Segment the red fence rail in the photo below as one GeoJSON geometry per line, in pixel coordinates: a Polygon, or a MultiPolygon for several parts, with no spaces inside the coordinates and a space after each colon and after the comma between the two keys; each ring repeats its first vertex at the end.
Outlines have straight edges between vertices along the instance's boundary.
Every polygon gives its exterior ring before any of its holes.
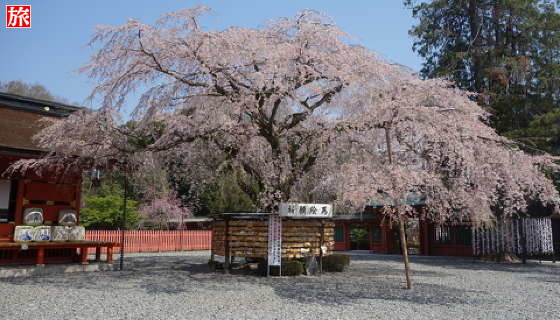
{"type": "MultiPolygon", "coordinates": [[[[125,252],[151,252],[168,251],[191,250],[209,250],[211,247],[211,231],[189,230],[174,230],[170,231],[164,230],[130,230],[125,232],[125,252]]],[[[86,240],[99,241],[115,242],[120,244],[121,238],[121,232],[117,230],[86,230],[86,240]]],[[[115,247],[115,252],[120,252],[120,247],[115,247]]],[[[105,253],[105,248],[102,252],[105,253]]]]}

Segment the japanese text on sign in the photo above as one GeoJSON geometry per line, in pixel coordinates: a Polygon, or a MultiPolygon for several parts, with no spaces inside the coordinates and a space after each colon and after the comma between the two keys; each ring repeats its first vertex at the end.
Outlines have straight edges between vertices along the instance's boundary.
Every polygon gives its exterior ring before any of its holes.
{"type": "Polygon", "coordinates": [[[279,207],[279,212],[280,216],[289,217],[296,217],[319,218],[327,218],[332,217],[332,206],[328,204],[314,204],[292,203],[281,203],[279,207]]]}
{"type": "Polygon", "coordinates": [[[281,217],[274,215],[269,216],[268,233],[268,266],[281,266],[281,251],[282,241],[281,237],[282,233],[282,226],[281,217]]]}

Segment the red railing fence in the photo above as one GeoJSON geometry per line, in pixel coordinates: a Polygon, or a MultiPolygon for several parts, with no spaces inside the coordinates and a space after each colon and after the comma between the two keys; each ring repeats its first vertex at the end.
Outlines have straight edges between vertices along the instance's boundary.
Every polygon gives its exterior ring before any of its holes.
{"type": "MultiPolygon", "coordinates": [[[[211,247],[211,238],[212,232],[204,230],[127,230],[125,233],[125,252],[151,252],[170,251],[193,250],[209,250],[211,247]]],[[[86,230],[86,240],[97,241],[115,242],[120,244],[121,238],[121,231],[115,230],[86,230]]],[[[120,247],[115,247],[114,253],[120,252],[120,247]]],[[[102,252],[105,253],[105,248],[102,252]]]]}

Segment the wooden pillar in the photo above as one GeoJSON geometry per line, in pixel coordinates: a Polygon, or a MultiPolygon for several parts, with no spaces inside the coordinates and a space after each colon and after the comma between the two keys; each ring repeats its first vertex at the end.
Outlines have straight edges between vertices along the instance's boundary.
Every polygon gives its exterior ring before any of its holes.
{"type": "Polygon", "coordinates": [[[73,201],[74,210],[76,210],[76,211],[78,222],[79,224],[80,218],[81,196],[82,186],[82,180],[81,175],[78,179],[78,181],[76,187],[76,195],[74,200],[73,201]]]}
{"type": "Polygon", "coordinates": [[[16,198],[16,202],[14,216],[15,225],[22,225],[23,223],[23,206],[25,185],[30,181],[26,179],[20,179],[22,180],[18,180],[16,198]]]}
{"type": "Polygon", "coordinates": [[[430,225],[427,221],[423,220],[420,221],[421,239],[421,247],[422,249],[421,254],[424,255],[430,255],[431,242],[430,231],[430,225]]]}
{"type": "Polygon", "coordinates": [[[37,257],[36,262],[37,266],[44,266],[45,262],[45,249],[42,247],[38,247],[37,250],[37,257]]]}
{"type": "Polygon", "coordinates": [[[101,247],[99,246],[94,249],[96,249],[95,254],[95,261],[98,262],[100,261],[101,253],[101,247]]]}
{"type": "Polygon", "coordinates": [[[230,254],[229,233],[229,218],[225,216],[225,220],[224,222],[225,226],[224,231],[224,271],[226,274],[229,273],[230,265],[230,254]]]}
{"type": "Polygon", "coordinates": [[[87,260],[88,252],[88,248],[86,247],[82,247],[81,249],[80,260],[81,264],[88,264],[87,260]]]}
{"type": "Polygon", "coordinates": [[[107,249],[107,255],[106,262],[108,263],[112,263],[113,261],[113,246],[108,246],[107,249]]]}
{"type": "Polygon", "coordinates": [[[382,252],[388,254],[392,253],[393,247],[393,236],[391,227],[386,225],[386,223],[381,224],[382,239],[383,243],[382,245],[383,247],[382,252]]]}
{"type": "MultiPolygon", "coordinates": [[[[214,250],[215,236],[215,232],[213,232],[211,233],[210,246],[210,261],[213,268],[214,268],[215,254],[214,250]]],[[[211,228],[214,229],[214,227],[211,228]]]]}
{"type": "Polygon", "coordinates": [[[399,217],[399,231],[401,246],[405,268],[405,273],[406,279],[407,289],[411,289],[412,288],[412,284],[410,275],[410,271],[407,246],[405,232],[405,220],[401,214],[399,217]]]}

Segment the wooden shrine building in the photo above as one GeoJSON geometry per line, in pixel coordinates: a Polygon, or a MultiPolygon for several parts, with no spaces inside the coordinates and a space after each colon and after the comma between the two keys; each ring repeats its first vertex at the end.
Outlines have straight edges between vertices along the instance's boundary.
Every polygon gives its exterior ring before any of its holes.
{"type": "Polygon", "coordinates": [[[73,244],[68,242],[46,244],[30,243],[27,250],[21,250],[21,246],[13,241],[15,226],[22,225],[23,213],[26,208],[42,208],[45,225],[56,225],[58,218],[59,211],[67,209],[75,210],[79,218],[81,185],[81,175],[59,177],[44,171],[39,175],[27,172],[25,176],[20,175],[7,177],[2,175],[9,166],[18,160],[42,157],[44,151],[37,147],[32,138],[36,134],[47,124],[42,118],[50,118],[54,119],[66,117],[73,112],[79,110],[78,107],[11,94],[0,93],[0,264],[25,262],[42,264],[46,262],[63,261],[75,261],[81,259],[83,263],[87,257],[87,247],[93,247],[99,251],[100,246],[112,247],[112,244],[82,242],[73,244]],[[81,247],[79,256],[76,249],[81,247]]]}
{"type": "MultiPolygon", "coordinates": [[[[505,233],[511,236],[512,232],[517,233],[512,237],[533,246],[533,250],[526,245],[522,248],[508,248],[514,252],[537,256],[554,254],[560,257],[560,218],[551,214],[547,208],[545,214],[537,214],[536,210],[529,208],[529,213],[526,217],[507,221],[505,227],[503,222],[495,228],[474,229],[469,223],[457,224],[437,224],[417,218],[408,218],[406,226],[406,235],[409,254],[449,256],[475,256],[489,254],[497,254],[508,249],[506,244],[505,233]],[[546,243],[553,244],[552,250],[548,248],[546,243]]],[[[364,212],[347,215],[335,215],[333,219],[335,223],[334,234],[334,250],[367,250],[374,253],[397,254],[401,253],[398,230],[397,226],[391,224],[383,215],[382,208],[387,199],[377,199],[367,202],[364,212]]],[[[424,201],[419,195],[412,195],[407,198],[407,204],[415,207],[420,213],[423,209],[424,201]]]]}

